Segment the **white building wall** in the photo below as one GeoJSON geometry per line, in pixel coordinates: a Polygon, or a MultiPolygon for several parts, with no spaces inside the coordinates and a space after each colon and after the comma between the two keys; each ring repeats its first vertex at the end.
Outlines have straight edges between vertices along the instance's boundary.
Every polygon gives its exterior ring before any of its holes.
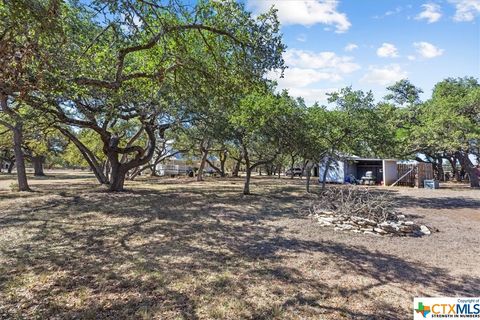
{"type": "MultiPolygon", "coordinates": [[[[325,180],[329,183],[344,183],[345,179],[345,163],[342,161],[332,161],[325,180]]],[[[319,164],[319,182],[323,182],[323,177],[325,170],[325,162],[319,164]]]]}
{"type": "Polygon", "coordinates": [[[395,160],[383,160],[383,182],[385,186],[388,186],[392,184],[398,179],[397,172],[397,161],[395,160]]]}

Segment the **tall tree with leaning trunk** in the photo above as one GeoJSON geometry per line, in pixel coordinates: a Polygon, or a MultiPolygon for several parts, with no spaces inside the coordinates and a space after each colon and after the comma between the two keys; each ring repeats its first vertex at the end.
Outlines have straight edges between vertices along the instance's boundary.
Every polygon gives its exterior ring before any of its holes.
{"type": "MultiPolygon", "coordinates": [[[[240,77],[260,79],[267,70],[282,67],[283,61],[281,55],[284,49],[279,31],[279,25],[274,9],[255,18],[245,10],[244,5],[234,1],[199,1],[189,9],[173,1],[167,6],[161,6],[153,2],[122,2],[118,5],[111,1],[98,1],[93,3],[96,19],[89,19],[90,12],[80,3],[72,3],[74,16],[66,16],[66,44],[58,49],[64,56],[64,66],[58,74],[62,88],[53,92],[44,91],[31,97],[56,116],[63,133],[71,133],[74,126],[95,132],[102,142],[102,149],[111,169],[109,184],[112,191],[122,191],[125,177],[128,171],[148,163],[154,154],[157,134],[178,120],[179,114],[186,114],[192,98],[186,98],[183,92],[188,91],[192,80],[202,79],[204,84],[213,79],[227,79],[231,81],[240,77]],[[142,139],[130,146],[126,142],[142,129],[142,139]]],[[[81,144],[72,139],[83,155],[87,156],[90,166],[96,162],[81,144]]],[[[104,179],[98,173],[97,178],[104,179]]]]}
{"type": "Polygon", "coordinates": [[[1,68],[0,77],[0,124],[12,131],[14,153],[18,184],[18,190],[23,191],[30,191],[25,168],[25,156],[22,149],[23,143],[23,137],[24,115],[18,110],[22,105],[22,97],[43,87],[46,81],[52,50],[52,45],[56,43],[59,38],[57,35],[60,0],[43,1],[34,0],[26,2],[6,1],[0,5],[0,64],[1,68]]]}
{"type": "Polygon", "coordinates": [[[56,106],[56,110],[50,110],[64,124],[58,128],[65,135],[78,147],[93,170],[98,180],[108,183],[110,191],[122,191],[128,171],[146,164],[153,158],[157,141],[157,134],[163,135],[164,131],[169,128],[170,123],[161,122],[161,115],[165,110],[161,108],[162,99],[158,94],[153,92],[151,96],[135,91],[134,86],[125,91],[120,90],[115,97],[106,96],[102,99],[97,98],[93,104],[92,98],[84,98],[73,101],[69,101],[67,107],[61,104],[56,106]],[[95,133],[101,143],[103,153],[108,161],[109,167],[109,180],[100,165],[101,161],[88,147],[79,140],[69,128],[71,126],[92,130],[95,133]],[[66,110],[73,107],[79,112],[70,116],[66,110]],[[95,108],[95,113],[91,112],[95,108]]]}
{"type": "Polygon", "coordinates": [[[9,105],[9,100],[6,94],[0,93],[0,110],[7,116],[0,119],[0,124],[11,130],[13,137],[13,146],[17,176],[18,190],[21,191],[30,191],[30,189],[27,178],[25,162],[25,156],[22,148],[24,143],[23,134],[23,120],[21,116],[9,105]],[[7,117],[9,121],[5,119],[7,117]]]}
{"type": "Polygon", "coordinates": [[[273,93],[268,89],[259,89],[255,92],[245,96],[239,103],[237,109],[232,113],[230,121],[234,128],[236,134],[236,138],[241,149],[241,154],[246,171],[243,194],[248,195],[251,193],[250,188],[250,184],[253,171],[258,167],[267,164],[271,164],[282,151],[288,139],[288,123],[292,120],[292,116],[294,109],[292,108],[291,99],[286,92],[279,95],[273,93]]]}

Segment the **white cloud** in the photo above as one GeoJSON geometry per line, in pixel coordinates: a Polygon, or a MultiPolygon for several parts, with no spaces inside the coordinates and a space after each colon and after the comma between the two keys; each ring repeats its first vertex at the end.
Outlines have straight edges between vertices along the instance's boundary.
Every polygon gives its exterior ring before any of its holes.
{"type": "Polygon", "coordinates": [[[350,43],[346,45],[344,49],[345,51],[350,52],[358,48],[358,45],[353,43],[350,43]]]}
{"type": "Polygon", "coordinates": [[[327,93],[332,93],[338,91],[338,88],[292,88],[289,90],[289,94],[294,97],[303,97],[308,107],[316,102],[322,104],[326,104],[328,98],[327,93]]]}
{"type": "Polygon", "coordinates": [[[427,42],[416,42],[413,44],[419,54],[423,57],[428,59],[443,55],[444,50],[439,48],[432,44],[427,42]]]}
{"type": "Polygon", "coordinates": [[[386,12],[385,11],[385,16],[388,16],[393,15],[399,13],[403,10],[402,7],[398,6],[400,7],[396,7],[395,10],[390,10],[386,12]]]}
{"type": "Polygon", "coordinates": [[[387,17],[390,16],[398,14],[401,12],[402,12],[403,9],[400,5],[393,10],[389,10],[385,12],[385,13],[381,15],[376,15],[372,17],[375,19],[382,19],[387,17]]]}
{"type": "Polygon", "coordinates": [[[281,23],[285,25],[299,24],[306,26],[311,26],[319,23],[329,25],[335,26],[337,33],[347,32],[351,25],[346,14],[337,12],[338,0],[298,0],[294,1],[276,0],[247,0],[247,5],[249,9],[257,13],[264,12],[268,10],[273,5],[278,11],[278,15],[281,23]]]}
{"type": "Polygon", "coordinates": [[[392,64],[381,67],[374,66],[370,66],[367,73],[360,79],[360,82],[368,83],[373,84],[377,84],[383,86],[389,85],[399,80],[403,79],[407,77],[408,73],[401,68],[399,64],[392,64]]]}
{"type": "Polygon", "coordinates": [[[326,92],[330,92],[335,90],[317,88],[320,83],[335,83],[343,80],[343,76],[352,73],[360,68],[360,65],[354,62],[353,58],[348,56],[340,56],[333,52],[317,52],[294,49],[288,49],[284,54],[284,58],[285,62],[288,67],[284,72],[283,79],[278,72],[270,72],[267,76],[267,78],[278,81],[278,89],[287,89],[292,96],[301,96],[305,98],[307,104],[311,104],[317,101],[321,102],[326,100],[324,98],[326,92]]]}
{"type": "Polygon", "coordinates": [[[398,51],[394,44],[388,43],[383,43],[382,46],[377,49],[377,55],[380,57],[388,57],[392,58],[394,57],[398,57],[398,51]]]}
{"type": "Polygon", "coordinates": [[[424,19],[428,21],[428,23],[433,23],[438,21],[441,17],[442,16],[439,5],[434,3],[427,3],[422,5],[424,9],[421,13],[416,16],[415,19],[420,20],[424,19]]]}
{"type": "Polygon", "coordinates": [[[408,60],[413,61],[417,58],[413,55],[409,55],[407,56],[408,60]]]}
{"type": "Polygon", "coordinates": [[[316,52],[294,49],[288,49],[284,55],[286,65],[293,67],[304,68],[321,69],[326,72],[341,73],[346,74],[357,70],[361,67],[354,62],[352,57],[344,56],[338,56],[336,53],[327,51],[323,52],[316,52]]]}
{"type": "Polygon", "coordinates": [[[467,21],[473,21],[476,16],[480,14],[480,0],[449,0],[449,2],[455,5],[456,11],[453,19],[460,22],[467,21]]]}
{"type": "Polygon", "coordinates": [[[340,75],[331,72],[327,72],[315,69],[309,68],[299,68],[294,67],[288,68],[284,71],[284,77],[280,78],[278,72],[270,72],[267,76],[267,78],[276,80],[278,83],[280,89],[302,88],[321,81],[327,81],[334,82],[339,81],[342,79],[340,75]]]}

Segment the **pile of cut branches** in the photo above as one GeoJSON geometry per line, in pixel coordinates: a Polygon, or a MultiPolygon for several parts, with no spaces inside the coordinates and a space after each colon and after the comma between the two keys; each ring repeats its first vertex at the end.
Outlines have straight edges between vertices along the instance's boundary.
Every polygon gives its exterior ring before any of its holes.
{"type": "Polygon", "coordinates": [[[367,219],[372,220],[378,223],[386,221],[397,221],[397,215],[395,210],[396,202],[392,194],[388,192],[369,188],[354,186],[339,186],[337,187],[331,187],[327,188],[321,193],[319,198],[312,207],[313,213],[324,212],[330,212],[337,215],[361,217],[367,219]]]}

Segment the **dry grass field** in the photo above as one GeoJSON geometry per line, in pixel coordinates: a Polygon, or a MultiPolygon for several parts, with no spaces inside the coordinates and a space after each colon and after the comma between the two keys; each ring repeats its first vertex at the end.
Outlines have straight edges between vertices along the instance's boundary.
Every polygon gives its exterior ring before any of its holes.
{"type": "Polygon", "coordinates": [[[320,226],[304,214],[316,194],[305,194],[302,180],[253,178],[252,196],[241,196],[242,179],[209,179],[201,183],[186,179],[151,179],[128,183],[129,192],[108,193],[86,173],[54,172],[47,178],[31,179],[35,192],[19,194],[9,191],[13,176],[0,176],[0,319],[411,319],[414,296],[480,296],[480,192],[457,185],[438,190],[390,188],[402,205],[401,210],[413,220],[437,228],[438,232],[419,238],[384,237],[334,231],[320,226]]]}

